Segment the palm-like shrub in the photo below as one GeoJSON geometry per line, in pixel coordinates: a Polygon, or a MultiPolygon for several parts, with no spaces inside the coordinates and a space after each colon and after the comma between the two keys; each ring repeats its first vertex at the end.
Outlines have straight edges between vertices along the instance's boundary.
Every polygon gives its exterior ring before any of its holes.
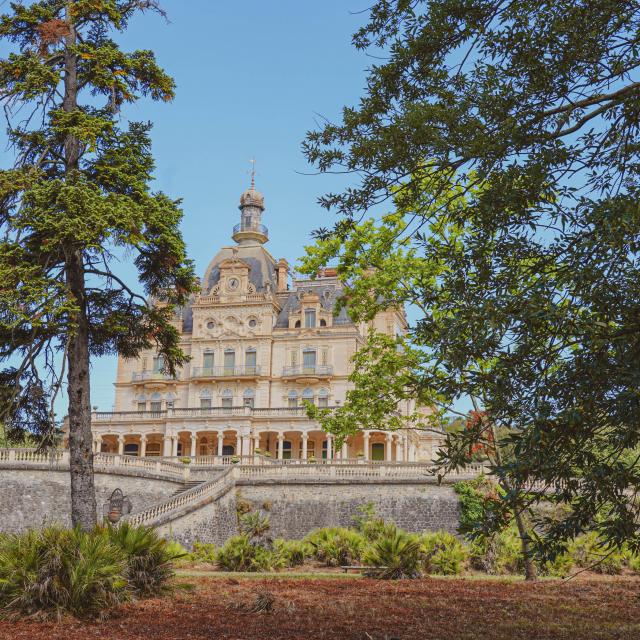
{"type": "Polygon", "coordinates": [[[423,534],[419,541],[421,548],[423,570],[429,574],[452,575],[457,575],[461,573],[468,556],[468,551],[465,545],[453,535],[444,531],[423,534]]]}
{"type": "Polygon", "coordinates": [[[259,545],[253,544],[246,534],[241,534],[231,538],[218,550],[216,558],[218,567],[224,571],[240,571],[249,572],[270,571],[280,566],[280,560],[273,552],[259,545]]]}
{"type": "Polygon", "coordinates": [[[299,540],[291,540],[275,539],[273,547],[274,553],[282,566],[291,567],[300,566],[304,564],[306,558],[311,556],[313,552],[312,548],[306,542],[299,540]]]}
{"type": "Polygon", "coordinates": [[[132,594],[125,575],[127,565],[125,555],[121,548],[114,544],[106,533],[100,530],[88,534],[78,529],[68,530],[57,527],[48,527],[40,531],[33,531],[4,537],[0,543],[0,610],[7,616],[32,616],[47,617],[70,613],[78,617],[90,617],[99,616],[114,606],[129,599],[132,594]]]}
{"type": "Polygon", "coordinates": [[[256,511],[239,516],[239,527],[241,532],[250,538],[264,538],[270,529],[270,521],[269,516],[262,516],[260,512],[256,511]]]}
{"type": "Polygon", "coordinates": [[[421,577],[421,543],[418,537],[396,528],[387,526],[384,531],[370,547],[364,555],[365,564],[376,567],[376,571],[366,572],[369,576],[384,579],[409,579],[421,577]]]}
{"type": "Polygon", "coordinates": [[[127,522],[122,522],[118,528],[107,527],[106,532],[113,543],[123,550],[126,558],[126,566],[124,575],[135,595],[139,597],[149,597],[157,595],[167,590],[171,579],[174,575],[173,562],[187,554],[181,548],[171,544],[166,540],[158,536],[155,530],[141,526],[135,527],[130,526],[127,522]]]}
{"type": "Polygon", "coordinates": [[[366,547],[366,542],[363,536],[357,531],[336,527],[316,530],[308,535],[305,540],[313,549],[313,555],[319,561],[324,563],[328,566],[337,566],[348,565],[359,562],[366,547]]]}

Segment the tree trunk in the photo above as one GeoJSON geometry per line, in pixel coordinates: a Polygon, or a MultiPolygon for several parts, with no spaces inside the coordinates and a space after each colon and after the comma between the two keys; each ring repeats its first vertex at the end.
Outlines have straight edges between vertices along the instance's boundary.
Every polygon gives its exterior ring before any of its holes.
{"type": "MultiPolygon", "coordinates": [[[[97,520],[93,468],[89,366],[89,327],[87,311],[82,247],[66,246],[65,274],[70,293],[78,310],[70,315],[67,356],[68,373],[70,474],[71,490],[71,514],[72,524],[86,530],[93,528],[97,520]]],[[[66,23],[68,31],[65,40],[65,67],[63,111],[72,112],[77,109],[78,80],[76,55],[72,50],[76,42],[76,34],[72,11],[73,0],[69,0],[66,9],[66,23]]],[[[74,180],[79,166],[80,144],[75,136],[67,135],[64,147],[66,180],[74,180]]]]}
{"type": "Polygon", "coordinates": [[[525,580],[532,581],[537,579],[537,570],[531,554],[530,540],[526,525],[522,515],[519,511],[515,510],[515,518],[521,542],[525,568],[525,580]]]}

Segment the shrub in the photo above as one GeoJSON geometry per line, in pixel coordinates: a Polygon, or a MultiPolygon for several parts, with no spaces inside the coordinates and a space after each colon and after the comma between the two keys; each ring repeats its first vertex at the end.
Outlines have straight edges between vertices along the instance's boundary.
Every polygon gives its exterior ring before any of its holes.
{"type": "Polygon", "coordinates": [[[565,577],[570,574],[574,566],[574,560],[570,553],[565,552],[559,554],[552,560],[545,561],[539,568],[541,574],[556,577],[565,577]]]}
{"type": "Polygon", "coordinates": [[[380,536],[384,534],[386,525],[384,519],[376,515],[374,503],[370,502],[357,508],[358,514],[359,515],[352,517],[356,528],[364,537],[369,542],[377,540],[380,536]]]}
{"type": "Polygon", "coordinates": [[[279,566],[279,560],[274,553],[261,546],[252,544],[249,538],[245,533],[231,538],[218,551],[216,557],[218,567],[224,571],[240,571],[251,572],[270,571],[279,566]]]}
{"type": "Polygon", "coordinates": [[[364,555],[364,563],[371,566],[381,568],[377,572],[366,572],[369,576],[384,579],[393,579],[416,578],[420,577],[421,553],[421,543],[417,536],[409,534],[394,527],[387,527],[384,532],[369,548],[364,555]]]}
{"type": "Polygon", "coordinates": [[[590,533],[579,536],[568,545],[568,551],[578,566],[602,574],[615,575],[621,573],[623,567],[626,561],[625,551],[607,549],[603,546],[595,532],[590,533]]]}
{"type": "Polygon", "coordinates": [[[290,540],[276,539],[273,546],[273,550],[278,560],[279,565],[287,567],[293,567],[303,565],[306,558],[311,556],[313,552],[311,547],[303,541],[299,540],[290,540]]]}
{"type": "Polygon", "coordinates": [[[365,539],[359,532],[343,528],[336,527],[316,530],[308,535],[305,540],[313,549],[313,555],[319,561],[324,563],[328,566],[350,565],[360,560],[366,546],[365,539]]]}
{"type": "Polygon", "coordinates": [[[465,563],[468,557],[468,550],[466,546],[452,534],[442,531],[434,533],[427,533],[422,535],[419,540],[422,557],[422,564],[425,572],[430,574],[449,575],[458,575],[462,572],[465,563]]]}
{"type": "Polygon", "coordinates": [[[217,561],[217,552],[215,544],[206,543],[202,543],[195,541],[193,546],[193,550],[189,555],[189,559],[194,562],[215,564],[217,561]]]}
{"type": "Polygon", "coordinates": [[[125,575],[127,565],[124,551],[112,542],[108,534],[100,529],[88,534],[78,529],[68,530],[57,527],[48,527],[42,530],[7,536],[0,543],[0,611],[11,616],[32,616],[49,617],[69,613],[80,618],[100,616],[112,607],[129,599],[132,593],[125,575]]]}
{"type": "Polygon", "coordinates": [[[174,576],[173,561],[178,558],[186,556],[186,552],[170,545],[167,540],[160,537],[154,529],[141,526],[133,527],[126,522],[122,522],[117,528],[107,527],[105,531],[111,541],[124,552],[126,559],[126,566],[124,575],[135,595],[141,597],[149,597],[157,595],[167,590],[170,578],[174,576]]]}

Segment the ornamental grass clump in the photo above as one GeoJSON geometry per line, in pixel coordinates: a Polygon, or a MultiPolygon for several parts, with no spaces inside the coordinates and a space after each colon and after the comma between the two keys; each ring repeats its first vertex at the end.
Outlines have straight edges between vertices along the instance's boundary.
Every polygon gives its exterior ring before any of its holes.
{"type": "Polygon", "coordinates": [[[339,527],[334,527],[315,530],[304,539],[313,549],[313,557],[327,566],[344,566],[351,565],[360,561],[366,547],[366,542],[363,536],[357,531],[339,527]]]}
{"type": "Polygon", "coordinates": [[[420,539],[416,536],[388,524],[384,532],[371,545],[363,556],[364,563],[375,568],[375,571],[366,571],[367,576],[382,579],[412,579],[421,577],[421,553],[422,549],[420,539]]]}
{"type": "Polygon", "coordinates": [[[78,528],[70,530],[57,527],[48,527],[42,530],[6,536],[0,542],[0,612],[9,618],[26,617],[49,618],[70,614],[79,618],[101,617],[113,607],[130,599],[134,593],[127,578],[127,559],[123,549],[113,542],[106,531],[98,529],[88,534],[78,528]]]}

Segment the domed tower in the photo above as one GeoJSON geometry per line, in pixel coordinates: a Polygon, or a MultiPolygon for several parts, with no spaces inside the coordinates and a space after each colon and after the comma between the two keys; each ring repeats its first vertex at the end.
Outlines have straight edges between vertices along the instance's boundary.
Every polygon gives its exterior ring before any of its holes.
{"type": "Polygon", "coordinates": [[[258,242],[264,245],[268,240],[268,230],[261,222],[261,217],[264,210],[264,198],[262,194],[255,190],[255,179],[252,172],[251,187],[241,195],[239,208],[241,212],[241,220],[240,224],[234,226],[232,239],[240,245],[258,242]]]}

